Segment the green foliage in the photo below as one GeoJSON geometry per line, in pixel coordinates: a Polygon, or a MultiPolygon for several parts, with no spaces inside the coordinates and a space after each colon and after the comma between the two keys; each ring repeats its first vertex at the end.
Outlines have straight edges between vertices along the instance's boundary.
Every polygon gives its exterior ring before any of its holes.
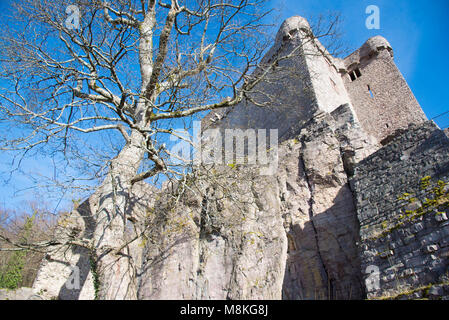
{"type": "Polygon", "coordinates": [[[8,261],[6,265],[0,272],[0,288],[13,289],[18,289],[22,280],[22,275],[25,263],[25,258],[26,254],[25,251],[16,251],[11,257],[8,261]]]}
{"type": "Polygon", "coordinates": [[[95,254],[93,250],[91,250],[89,257],[90,267],[93,277],[94,295],[94,299],[98,301],[100,286],[100,281],[99,276],[97,270],[97,259],[95,254]]]}
{"type": "MultiPolygon", "coordinates": [[[[23,273],[25,265],[27,250],[22,250],[14,252],[2,270],[0,270],[0,288],[13,289],[19,288],[22,282],[23,278],[23,273]]],[[[27,218],[22,230],[21,239],[22,243],[26,243],[30,236],[32,230],[33,224],[36,215],[36,211],[32,217],[27,218]]]]}

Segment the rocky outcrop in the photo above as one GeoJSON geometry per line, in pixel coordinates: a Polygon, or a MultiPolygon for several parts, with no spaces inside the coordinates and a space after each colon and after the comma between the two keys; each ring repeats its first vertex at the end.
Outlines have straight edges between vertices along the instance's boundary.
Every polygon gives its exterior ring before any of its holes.
{"type": "Polygon", "coordinates": [[[284,284],[284,297],[288,299],[320,298],[325,299],[357,299],[363,296],[360,274],[357,270],[359,263],[358,254],[355,244],[358,238],[358,224],[352,199],[352,194],[347,182],[354,164],[375,148],[375,143],[360,130],[348,106],[342,106],[331,114],[323,113],[316,116],[302,131],[299,144],[296,148],[298,173],[294,180],[288,169],[284,173],[281,165],[280,184],[284,186],[284,206],[286,222],[286,230],[290,240],[289,257],[284,284]]]}
{"type": "Polygon", "coordinates": [[[159,226],[158,232],[150,234],[145,247],[143,270],[140,275],[139,298],[144,299],[350,299],[363,298],[362,280],[356,244],[358,233],[356,214],[348,181],[348,174],[356,162],[375,149],[375,144],[362,131],[353,117],[348,105],[344,105],[331,114],[325,113],[317,114],[305,127],[297,138],[284,142],[279,148],[279,161],[277,173],[272,176],[260,176],[257,168],[241,165],[203,168],[199,170],[185,183],[171,186],[172,190],[159,200],[150,214],[152,223],[159,226]]]}
{"type": "MultiPolygon", "coordinates": [[[[448,271],[448,234],[447,185],[436,182],[449,180],[447,157],[449,145],[448,137],[432,123],[411,127],[390,138],[387,145],[382,148],[362,131],[349,105],[343,105],[331,113],[317,113],[303,128],[297,137],[283,142],[279,147],[278,168],[273,175],[260,175],[259,167],[239,164],[218,165],[199,168],[182,181],[170,182],[159,193],[142,185],[135,189],[136,206],[134,211],[144,223],[139,229],[146,230],[144,236],[131,246],[133,259],[137,266],[136,299],[290,299],[447,298],[449,286],[448,271]]],[[[81,279],[85,279],[79,290],[71,291],[64,285],[73,265],[80,266],[82,261],[88,261],[88,255],[68,249],[59,261],[48,259],[41,268],[34,290],[43,298],[77,299],[94,298],[95,291],[89,267],[82,269],[81,279]]],[[[76,209],[81,218],[70,223],[86,234],[85,204],[76,209]]]]}
{"type": "MultiPolygon", "coordinates": [[[[136,188],[134,198],[139,199],[132,215],[138,215],[144,224],[138,228],[145,231],[145,236],[132,244],[132,255],[137,267],[137,279],[136,298],[141,299],[358,299],[364,296],[360,262],[356,243],[359,238],[358,224],[351,191],[348,182],[356,163],[378,148],[375,142],[366,135],[360,127],[349,105],[343,105],[331,113],[319,112],[307,123],[297,137],[283,142],[279,147],[278,168],[273,175],[260,175],[260,167],[235,164],[207,166],[197,169],[183,181],[169,183],[158,193],[145,194],[143,186],[136,188]]],[[[46,298],[56,297],[60,299],[92,299],[95,295],[92,272],[88,253],[63,247],[44,262],[34,288],[43,292],[46,298]],[[82,283],[78,289],[66,285],[74,266],[79,267],[82,283]]],[[[70,218],[76,221],[66,222],[72,227],[63,231],[76,230],[89,236],[89,213],[95,201],[91,200],[80,206],[70,218]]]]}
{"type": "Polygon", "coordinates": [[[42,297],[38,294],[35,292],[37,291],[32,288],[23,287],[18,289],[13,290],[5,289],[0,289],[0,300],[42,300],[42,297]]]}
{"type": "Polygon", "coordinates": [[[139,298],[144,299],[280,299],[287,251],[287,242],[280,210],[279,190],[274,177],[255,176],[255,170],[237,166],[230,168],[206,168],[187,181],[185,190],[183,185],[171,186],[173,192],[164,195],[155,206],[151,221],[159,226],[158,232],[150,234],[145,249],[145,260],[140,278],[139,298]]]}

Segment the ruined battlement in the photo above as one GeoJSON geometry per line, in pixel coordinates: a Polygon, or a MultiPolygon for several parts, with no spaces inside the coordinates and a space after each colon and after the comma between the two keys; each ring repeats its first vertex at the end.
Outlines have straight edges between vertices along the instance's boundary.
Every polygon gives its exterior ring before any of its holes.
{"type": "Polygon", "coordinates": [[[376,36],[369,39],[357,50],[350,54],[350,55],[343,59],[343,62],[347,71],[353,71],[354,67],[361,63],[361,61],[374,59],[382,50],[387,50],[387,53],[393,58],[393,50],[390,44],[384,37],[380,36],[376,36]]]}
{"type": "Polygon", "coordinates": [[[305,18],[298,16],[294,16],[285,20],[281,26],[276,36],[275,41],[276,43],[280,43],[291,39],[294,37],[299,35],[299,32],[312,32],[311,28],[308,22],[305,18]]]}

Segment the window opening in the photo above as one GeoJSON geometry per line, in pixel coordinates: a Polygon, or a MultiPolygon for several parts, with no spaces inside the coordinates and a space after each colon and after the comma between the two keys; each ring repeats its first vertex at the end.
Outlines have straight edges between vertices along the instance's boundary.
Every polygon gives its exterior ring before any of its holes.
{"type": "Polygon", "coordinates": [[[351,81],[354,81],[362,75],[359,69],[360,68],[357,68],[353,70],[354,71],[349,72],[349,74],[351,81]]]}

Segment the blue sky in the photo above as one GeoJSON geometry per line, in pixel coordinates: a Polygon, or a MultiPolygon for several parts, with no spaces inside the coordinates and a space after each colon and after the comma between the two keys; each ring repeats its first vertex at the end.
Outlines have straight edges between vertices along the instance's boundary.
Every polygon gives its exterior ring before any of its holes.
{"type": "MultiPolygon", "coordinates": [[[[382,0],[378,1],[352,0],[339,1],[335,0],[272,0],[273,7],[281,9],[280,18],[275,24],[280,25],[284,19],[294,15],[299,15],[309,18],[331,11],[339,11],[343,19],[341,30],[343,34],[342,40],[351,52],[359,47],[369,38],[378,34],[383,36],[389,41],[393,48],[396,62],[428,118],[430,118],[449,110],[449,105],[447,101],[448,89],[447,75],[449,71],[448,59],[449,45],[447,33],[449,29],[449,0],[438,0],[426,1],[420,0],[408,1],[402,0],[390,1],[382,0]],[[377,5],[380,10],[380,30],[370,30],[365,27],[365,21],[368,16],[365,12],[367,5],[377,5]]],[[[13,209],[21,206],[24,200],[34,199],[47,200],[45,193],[37,194],[33,191],[16,192],[32,185],[32,181],[23,174],[17,172],[7,181],[8,175],[0,174],[0,206],[13,209]]],[[[26,160],[22,168],[26,172],[38,172],[51,175],[51,160],[42,156],[26,160]]],[[[8,170],[12,159],[4,154],[0,154],[0,173],[8,170]]],[[[435,119],[440,128],[449,126],[449,115],[435,119]]],[[[0,0],[0,12],[7,13],[10,1],[6,0],[0,0]]],[[[48,199],[54,207],[54,201],[48,199]]]]}

